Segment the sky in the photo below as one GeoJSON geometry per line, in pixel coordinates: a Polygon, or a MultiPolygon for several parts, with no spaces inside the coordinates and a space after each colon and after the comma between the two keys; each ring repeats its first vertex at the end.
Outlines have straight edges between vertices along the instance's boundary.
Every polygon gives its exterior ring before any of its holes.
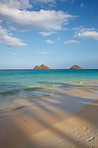
{"type": "Polygon", "coordinates": [[[0,69],[32,69],[35,65],[39,65],[44,64],[54,69],[67,69],[76,64],[86,69],[98,69],[98,0],[40,0],[0,0],[0,69]]]}

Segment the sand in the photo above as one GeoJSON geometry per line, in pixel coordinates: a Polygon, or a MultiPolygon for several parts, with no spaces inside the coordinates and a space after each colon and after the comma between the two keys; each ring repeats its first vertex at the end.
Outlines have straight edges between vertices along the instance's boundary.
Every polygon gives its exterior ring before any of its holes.
{"type": "MultiPolygon", "coordinates": [[[[29,111],[24,112],[17,114],[11,115],[0,119],[0,148],[53,148],[98,148],[98,96],[96,91],[93,95],[90,95],[87,91],[87,95],[85,92],[75,94],[75,93],[68,94],[64,96],[64,94],[58,97],[62,97],[62,100],[64,100],[64,97],[67,98],[63,103],[57,101],[57,105],[46,105],[39,107],[34,107],[29,111]],[[83,97],[86,96],[85,98],[83,97]],[[86,100],[88,99],[89,101],[86,100]]],[[[59,96],[54,96],[57,97],[59,96]]]]}

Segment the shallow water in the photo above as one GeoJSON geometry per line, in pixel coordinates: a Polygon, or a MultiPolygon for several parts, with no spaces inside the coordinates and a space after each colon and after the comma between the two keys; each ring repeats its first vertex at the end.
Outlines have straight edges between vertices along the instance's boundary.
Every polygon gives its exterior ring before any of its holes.
{"type": "MultiPolygon", "coordinates": [[[[62,104],[67,100],[63,98],[65,97],[61,95],[67,95],[74,92],[75,93],[82,91],[90,92],[91,94],[96,91],[98,91],[98,70],[69,70],[59,69],[61,70],[55,69],[57,70],[0,70],[0,116],[8,112],[12,113],[18,110],[18,111],[28,107],[29,106],[36,107],[34,106],[38,106],[53,105],[62,104]],[[58,100],[58,95],[60,96],[58,100]]],[[[91,101],[88,98],[87,102],[91,101]]],[[[79,104],[77,107],[78,108],[79,104]]]]}

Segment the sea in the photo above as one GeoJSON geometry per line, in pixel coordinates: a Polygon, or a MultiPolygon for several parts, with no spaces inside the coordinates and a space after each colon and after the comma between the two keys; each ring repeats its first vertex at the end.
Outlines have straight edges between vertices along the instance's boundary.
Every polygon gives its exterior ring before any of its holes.
{"type": "Polygon", "coordinates": [[[0,118],[1,118],[14,114],[27,111],[36,107],[44,107],[47,105],[55,105],[55,106],[60,103],[64,104],[63,103],[62,98],[64,98],[64,95],[69,96],[67,95],[73,92],[73,91],[78,92],[82,90],[83,90],[87,92],[91,91],[91,93],[98,91],[98,69],[53,69],[45,70],[21,69],[17,69],[11,70],[0,70],[0,118]],[[61,97],[56,97],[58,95],[61,97]]]}

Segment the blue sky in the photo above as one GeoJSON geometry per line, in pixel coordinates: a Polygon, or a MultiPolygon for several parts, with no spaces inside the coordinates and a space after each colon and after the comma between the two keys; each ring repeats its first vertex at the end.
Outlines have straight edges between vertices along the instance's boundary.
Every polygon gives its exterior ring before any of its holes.
{"type": "Polygon", "coordinates": [[[66,0],[8,0],[0,0],[0,69],[11,69],[15,68],[32,69],[35,65],[39,65],[44,64],[52,68],[69,68],[75,64],[76,64],[84,68],[94,68],[98,69],[98,7],[98,0],[66,0]]]}

